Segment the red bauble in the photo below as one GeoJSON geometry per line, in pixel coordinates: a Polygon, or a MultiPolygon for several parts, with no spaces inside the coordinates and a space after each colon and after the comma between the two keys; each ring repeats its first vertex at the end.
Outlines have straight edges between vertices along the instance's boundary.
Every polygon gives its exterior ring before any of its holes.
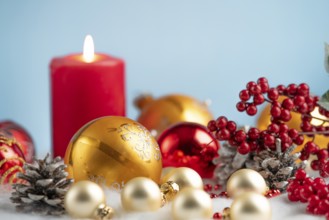
{"type": "Polygon", "coordinates": [[[2,136],[0,136],[0,184],[9,184],[16,183],[18,180],[16,176],[17,172],[23,172],[22,166],[23,166],[25,162],[24,155],[19,145],[15,140],[2,136]]]}
{"type": "Polygon", "coordinates": [[[0,135],[2,135],[10,139],[14,139],[20,145],[25,157],[26,161],[30,163],[33,162],[35,154],[35,149],[32,138],[24,128],[14,122],[10,121],[2,121],[4,122],[0,122],[0,135]]]}
{"type": "Polygon", "coordinates": [[[169,128],[162,133],[158,139],[158,142],[162,153],[163,159],[163,167],[188,167],[193,169],[199,173],[201,177],[206,178],[212,178],[215,166],[211,161],[216,157],[218,157],[219,143],[210,131],[205,127],[199,124],[190,122],[183,122],[175,125],[169,128]]]}

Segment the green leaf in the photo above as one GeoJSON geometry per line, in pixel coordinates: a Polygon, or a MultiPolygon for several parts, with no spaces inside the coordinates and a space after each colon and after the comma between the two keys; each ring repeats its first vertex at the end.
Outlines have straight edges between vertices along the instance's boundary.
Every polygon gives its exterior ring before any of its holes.
{"type": "Polygon", "coordinates": [[[323,94],[321,98],[317,103],[323,108],[328,111],[329,111],[329,89],[327,92],[323,94]]]}
{"type": "Polygon", "coordinates": [[[318,101],[319,106],[328,111],[329,111],[329,102],[318,101]]]}

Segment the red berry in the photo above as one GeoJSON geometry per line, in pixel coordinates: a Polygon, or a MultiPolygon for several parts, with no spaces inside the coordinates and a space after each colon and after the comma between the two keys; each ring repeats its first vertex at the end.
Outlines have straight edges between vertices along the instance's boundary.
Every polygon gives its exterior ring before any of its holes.
{"type": "Polygon", "coordinates": [[[311,154],[316,152],[318,149],[317,145],[313,142],[310,141],[305,144],[304,149],[307,153],[311,154]]]}
{"type": "Polygon", "coordinates": [[[293,101],[296,106],[300,106],[305,103],[305,98],[303,96],[297,95],[294,99],[293,101]]]}
{"type": "Polygon", "coordinates": [[[273,146],[275,143],[275,137],[273,135],[267,134],[266,133],[264,140],[265,145],[269,147],[273,146]]]}
{"type": "Polygon", "coordinates": [[[280,132],[288,132],[289,129],[288,125],[284,124],[280,124],[280,132]]]}
{"type": "Polygon", "coordinates": [[[280,117],[282,121],[288,122],[292,117],[290,111],[286,109],[282,109],[281,112],[281,113],[280,117]]]}
{"type": "Polygon", "coordinates": [[[291,138],[294,140],[298,137],[299,133],[296,129],[289,129],[288,134],[290,137],[291,138]]]}
{"type": "Polygon", "coordinates": [[[298,111],[298,112],[303,114],[308,112],[309,110],[309,108],[307,104],[305,103],[301,104],[300,107],[299,105],[297,109],[298,111]]]}
{"type": "Polygon", "coordinates": [[[307,185],[305,185],[305,187],[304,185],[300,191],[300,197],[306,200],[307,200],[313,195],[313,191],[311,186],[307,185]]]}
{"type": "Polygon", "coordinates": [[[257,128],[250,128],[248,131],[248,136],[251,140],[255,140],[259,138],[260,132],[257,128]]]}
{"type": "Polygon", "coordinates": [[[246,110],[246,103],[242,102],[238,102],[236,105],[237,110],[240,112],[242,112],[246,110]]]}
{"type": "Polygon", "coordinates": [[[261,94],[255,94],[253,98],[254,103],[255,105],[259,105],[263,103],[265,100],[264,96],[261,94]]]}
{"type": "Polygon", "coordinates": [[[268,83],[262,83],[258,85],[261,87],[261,93],[266,93],[268,91],[269,87],[268,83]]]}
{"type": "Polygon", "coordinates": [[[288,110],[292,110],[294,107],[294,103],[292,99],[288,98],[286,98],[282,103],[282,107],[288,110]]]}
{"type": "Polygon", "coordinates": [[[207,126],[210,131],[212,132],[217,130],[216,121],[214,120],[210,120],[212,121],[209,121],[207,126]]]}
{"type": "Polygon", "coordinates": [[[305,83],[301,83],[297,88],[297,94],[304,96],[310,95],[309,94],[309,86],[305,83]]]}
{"type": "Polygon", "coordinates": [[[299,135],[299,137],[298,135],[294,141],[295,144],[299,145],[303,144],[304,140],[304,136],[303,135],[299,135]]]}
{"type": "Polygon", "coordinates": [[[277,89],[275,88],[270,88],[267,93],[268,98],[271,100],[276,101],[278,99],[279,95],[279,93],[277,89]]]}
{"type": "Polygon", "coordinates": [[[246,134],[243,130],[239,130],[235,132],[234,137],[235,141],[240,142],[242,142],[246,140],[246,134]]]}
{"type": "Polygon", "coordinates": [[[300,126],[302,130],[302,131],[307,132],[308,131],[312,131],[312,127],[313,128],[310,122],[306,121],[302,121],[301,125],[300,126]]]}
{"type": "Polygon", "coordinates": [[[249,82],[248,82],[246,86],[247,90],[248,90],[252,89],[250,88],[257,85],[255,82],[251,81],[249,82]]]}
{"type": "Polygon", "coordinates": [[[249,88],[251,89],[247,90],[251,93],[249,94],[255,95],[256,94],[260,94],[261,92],[261,87],[259,85],[255,85],[249,88]]]}
{"type": "Polygon", "coordinates": [[[280,132],[279,137],[281,139],[282,143],[289,143],[290,142],[290,138],[287,132],[280,132]]]}
{"type": "Polygon", "coordinates": [[[286,89],[284,85],[279,85],[278,84],[277,89],[279,93],[279,94],[283,94],[285,90],[286,89]]]}
{"type": "Polygon", "coordinates": [[[227,124],[226,128],[231,132],[234,132],[236,130],[237,126],[235,122],[233,121],[228,121],[227,124]]]}
{"type": "Polygon", "coordinates": [[[289,84],[287,88],[287,93],[290,95],[295,95],[297,91],[297,85],[295,84],[289,84]]]}
{"type": "Polygon", "coordinates": [[[250,96],[249,91],[247,90],[242,90],[239,95],[239,96],[242,101],[246,101],[249,100],[250,96]]]}
{"type": "Polygon", "coordinates": [[[216,133],[216,137],[220,140],[229,140],[230,136],[231,136],[229,130],[227,129],[222,129],[220,130],[216,133]]]}
{"type": "MultiPolygon", "coordinates": [[[[328,155],[329,155],[327,150],[326,149],[322,149],[317,152],[317,156],[319,160],[324,160],[328,159],[328,155]]],[[[317,145],[316,144],[312,142],[316,148],[317,148],[317,145]]]]}
{"type": "Polygon", "coordinates": [[[242,142],[238,148],[238,152],[243,155],[248,154],[250,151],[250,147],[248,143],[246,142],[242,142]]]}
{"type": "Polygon", "coordinates": [[[227,123],[227,121],[228,121],[226,117],[222,116],[221,115],[218,119],[217,117],[216,123],[217,127],[221,129],[226,127],[227,123]]]}
{"type": "Polygon", "coordinates": [[[314,170],[319,170],[319,160],[313,160],[311,163],[311,168],[314,170]]]}
{"type": "Polygon", "coordinates": [[[222,219],[222,214],[217,212],[213,214],[213,219],[223,220],[222,219]]]}
{"type": "Polygon", "coordinates": [[[264,83],[268,83],[268,82],[267,78],[263,77],[259,77],[261,78],[258,78],[257,83],[260,84],[264,83]]]}
{"type": "Polygon", "coordinates": [[[281,113],[281,108],[276,106],[272,106],[271,111],[270,109],[270,114],[275,118],[280,117],[281,113]]]}
{"type": "Polygon", "coordinates": [[[280,130],[280,126],[278,124],[272,123],[268,126],[267,130],[272,133],[278,133],[280,130]]]}
{"type": "Polygon", "coordinates": [[[257,112],[257,107],[255,105],[251,104],[247,107],[246,111],[248,115],[252,116],[256,114],[257,112]]]}
{"type": "Polygon", "coordinates": [[[304,180],[307,176],[306,172],[304,172],[306,171],[302,169],[298,169],[296,172],[295,176],[297,180],[304,180]]]}

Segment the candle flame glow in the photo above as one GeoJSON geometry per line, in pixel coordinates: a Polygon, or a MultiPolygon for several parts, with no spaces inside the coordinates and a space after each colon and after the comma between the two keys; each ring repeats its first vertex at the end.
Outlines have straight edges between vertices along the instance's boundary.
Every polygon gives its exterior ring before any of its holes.
{"type": "Polygon", "coordinates": [[[85,62],[89,63],[93,61],[95,56],[94,51],[94,44],[93,39],[91,35],[87,35],[85,38],[84,42],[83,53],[83,58],[85,62]]]}

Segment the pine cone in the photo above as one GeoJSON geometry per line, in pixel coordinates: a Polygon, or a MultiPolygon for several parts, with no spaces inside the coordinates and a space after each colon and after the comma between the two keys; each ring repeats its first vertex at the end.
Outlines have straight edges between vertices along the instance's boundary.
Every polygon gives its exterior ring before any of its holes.
{"type": "Polygon", "coordinates": [[[18,204],[16,207],[18,211],[27,212],[34,212],[45,215],[60,215],[65,213],[63,202],[64,198],[69,186],[73,183],[73,179],[67,179],[66,165],[65,165],[60,157],[56,157],[54,160],[49,159],[49,154],[42,160],[38,160],[33,164],[24,163],[24,173],[18,173],[17,177],[23,180],[24,183],[13,184],[14,191],[12,194],[11,201],[18,204]]]}
{"type": "Polygon", "coordinates": [[[232,146],[227,143],[229,142],[225,142],[221,145],[221,149],[219,150],[219,154],[220,156],[214,159],[213,163],[217,165],[217,166],[214,171],[214,176],[216,179],[219,185],[221,185],[223,190],[225,190],[227,180],[231,175],[233,173],[239,169],[243,168],[246,161],[249,155],[243,155],[237,152],[237,148],[232,146]]]}
{"type": "Polygon", "coordinates": [[[288,184],[288,180],[294,176],[297,169],[305,167],[305,162],[296,163],[296,161],[299,157],[300,153],[291,153],[296,149],[297,145],[293,145],[284,152],[281,152],[281,140],[277,138],[276,143],[277,151],[265,150],[259,152],[259,153],[251,155],[246,162],[245,167],[258,171],[262,175],[270,189],[276,189],[281,191],[285,191],[288,184]]]}

